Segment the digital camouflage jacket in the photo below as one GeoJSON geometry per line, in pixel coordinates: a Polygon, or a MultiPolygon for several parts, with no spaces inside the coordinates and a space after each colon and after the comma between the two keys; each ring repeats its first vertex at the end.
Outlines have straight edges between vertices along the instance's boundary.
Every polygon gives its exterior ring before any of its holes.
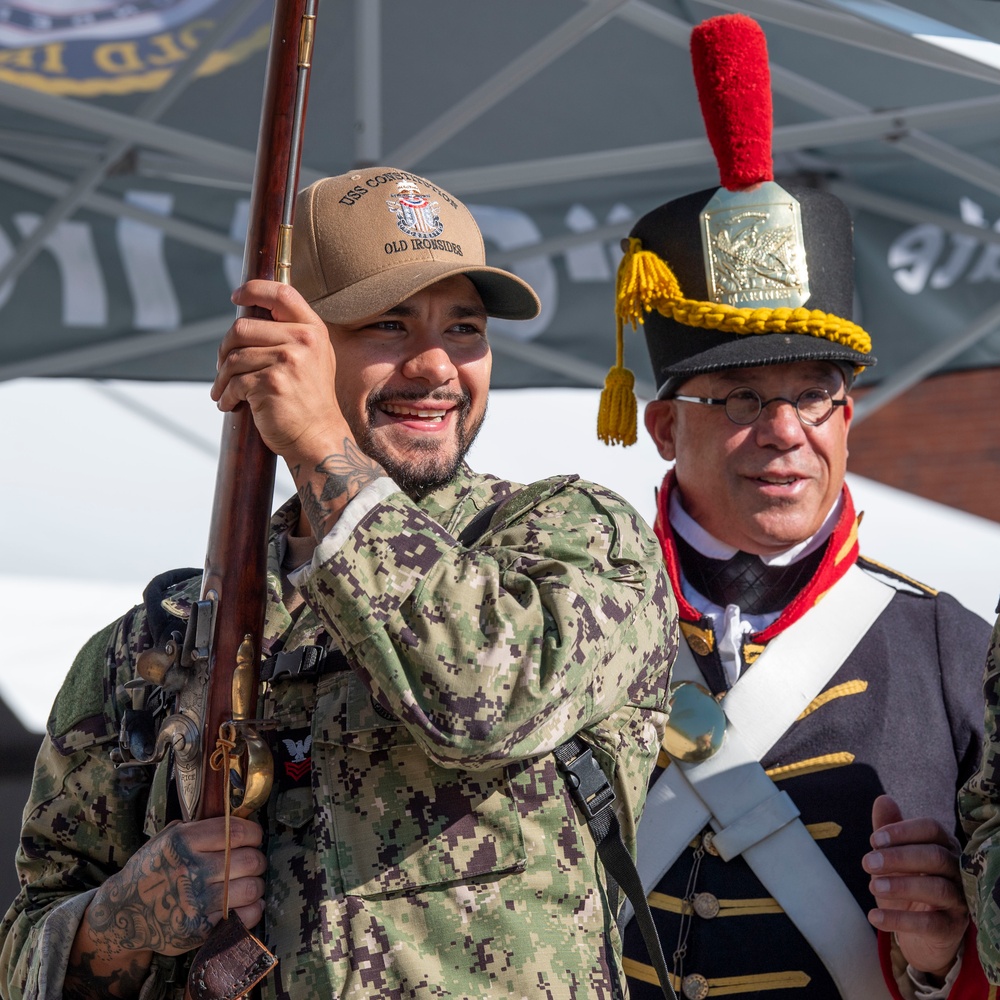
{"type": "Polygon", "coordinates": [[[973,919],[978,928],[978,949],[983,970],[991,983],[1000,984],[1000,732],[997,727],[1000,710],[1000,619],[998,619],[992,634],[987,655],[983,686],[985,698],[985,741],[980,767],[963,788],[959,796],[959,807],[964,827],[969,839],[962,857],[962,872],[965,892],[973,919]]]}
{"type": "MultiPolygon", "coordinates": [[[[274,518],[264,656],[308,645],[342,648],[350,664],[316,673],[278,676],[263,686],[263,714],[275,722],[276,785],[262,816],[269,862],[264,938],[280,963],[263,987],[265,997],[463,998],[484,996],[609,998],[621,995],[620,945],[593,840],[549,751],[581,732],[615,786],[618,816],[629,848],[666,719],[668,673],[677,644],[675,607],[655,537],[635,511],[608,490],[567,477],[519,487],[464,470],[448,485],[415,504],[384,479],[360,493],[298,581],[309,605],[293,620],[277,596],[282,534],[299,514],[293,501],[274,518]],[[479,510],[504,498],[479,541],[466,549],[455,538],[479,510]]],[[[0,991],[7,1000],[60,997],[68,951],[91,892],[168,819],[168,769],[113,768],[109,760],[138,652],[151,642],[146,612],[140,606],[94,637],[78,656],[54,706],[26,811],[18,862],[24,888],[0,927],[0,991]]],[[[196,577],[170,591],[162,605],[182,618],[199,595],[196,577]]]]}

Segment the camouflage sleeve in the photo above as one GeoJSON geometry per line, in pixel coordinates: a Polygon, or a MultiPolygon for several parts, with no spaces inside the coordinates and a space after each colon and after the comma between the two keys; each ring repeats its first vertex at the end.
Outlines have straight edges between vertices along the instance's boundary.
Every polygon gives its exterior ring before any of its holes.
{"type": "Polygon", "coordinates": [[[1000,984],[1000,731],[997,724],[1000,711],[1000,618],[993,631],[987,656],[983,687],[985,698],[985,742],[980,766],[959,793],[959,807],[963,826],[969,837],[962,859],[962,878],[971,913],[978,929],[978,949],[984,972],[991,982],[1000,984]]]}
{"type": "Polygon", "coordinates": [[[336,551],[321,546],[305,587],[311,604],[333,630],[378,704],[405,723],[430,757],[444,767],[481,768],[545,753],[578,731],[627,704],[665,711],[668,669],[676,649],[676,612],[656,538],[638,514],[618,496],[591,483],[539,483],[518,493],[494,516],[489,532],[473,548],[467,548],[398,491],[375,505],[336,551]]]}
{"type": "Polygon", "coordinates": [[[117,623],[94,636],[78,655],[56,700],[35,768],[30,796],[24,811],[20,844],[16,859],[22,890],[0,924],[0,994],[7,1000],[60,998],[71,945],[93,890],[121,866],[143,841],[142,825],[149,775],[136,767],[116,771],[108,758],[108,744],[116,734],[115,720],[120,689],[118,672],[126,655],[123,623],[117,623]]]}

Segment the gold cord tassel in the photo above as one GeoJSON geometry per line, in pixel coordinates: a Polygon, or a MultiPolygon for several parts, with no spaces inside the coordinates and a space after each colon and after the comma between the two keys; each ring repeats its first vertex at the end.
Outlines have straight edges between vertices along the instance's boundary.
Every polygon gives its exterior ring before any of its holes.
{"type": "Polygon", "coordinates": [[[656,254],[643,250],[641,240],[631,237],[623,241],[624,255],[618,267],[616,286],[616,365],[608,373],[601,396],[598,418],[598,438],[608,444],[633,445],[637,439],[637,402],[634,390],[634,374],[623,365],[623,322],[629,322],[634,330],[644,319],[645,313],[666,296],[680,294],[677,282],[670,269],[656,254]]]}
{"type": "Polygon", "coordinates": [[[601,394],[598,418],[598,438],[609,445],[619,443],[625,446],[635,444],[637,437],[637,403],[634,391],[634,374],[623,365],[623,325],[620,316],[617,322],[617,355],[616,366],[609,371],[601,394]]]}
{"type": "Polygon", "coordinates": [[[628,239],[627,248],[618,269],[616,287],[616,313],[623,322],[629,322],[634,329],[644,321],[645,313],[654,308],[661,310],[669,302],[683,297],[676,277],[666,262],[652,251],[643,250],[641,240],[633,237],[628,239]]]}

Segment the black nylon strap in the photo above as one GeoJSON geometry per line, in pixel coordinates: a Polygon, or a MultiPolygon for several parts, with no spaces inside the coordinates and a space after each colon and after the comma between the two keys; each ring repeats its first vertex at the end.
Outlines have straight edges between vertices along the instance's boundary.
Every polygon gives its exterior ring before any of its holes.
{"type": "Polygon", "coordinates": [[[571,792],[587,818],[598,852],[609,878],[608,893],[613,912],[617,911],[618,887],[623,891],[633,907],[651,962],[657,973],[664,996],[668,1000],[677,1000],[644,890],[633,860],[624,844],[616,814],[613,809],[614,791],[593,755],[593,751],[581,737],[575,736],[552,751],[560,768],[566,776],[571,792]]]}
{"type": "Polygon", "coordinates": [[[504,501],[495,501],[478,512],[458,535],[457,539],[461,545],[468,547],[474,544],[488,529],[491,520],[494,514],[504,501]]]}

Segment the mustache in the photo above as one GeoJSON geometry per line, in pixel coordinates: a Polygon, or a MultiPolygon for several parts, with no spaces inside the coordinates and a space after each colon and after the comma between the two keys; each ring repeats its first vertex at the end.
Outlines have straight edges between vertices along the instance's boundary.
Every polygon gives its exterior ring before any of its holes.
{"type": "Polygon", "coordinates": [[[381,389],[376,389],[367,397],[366,408],[371,419],[381,404],[388,402],[418,402],[425,401],[449,402],[454,403],[463,416],[471,406],[471,395],[468,391],[458,392],[449,390],[439,389],[428,392],[417,389],[401,389],[397,390],[381,389]]]}

